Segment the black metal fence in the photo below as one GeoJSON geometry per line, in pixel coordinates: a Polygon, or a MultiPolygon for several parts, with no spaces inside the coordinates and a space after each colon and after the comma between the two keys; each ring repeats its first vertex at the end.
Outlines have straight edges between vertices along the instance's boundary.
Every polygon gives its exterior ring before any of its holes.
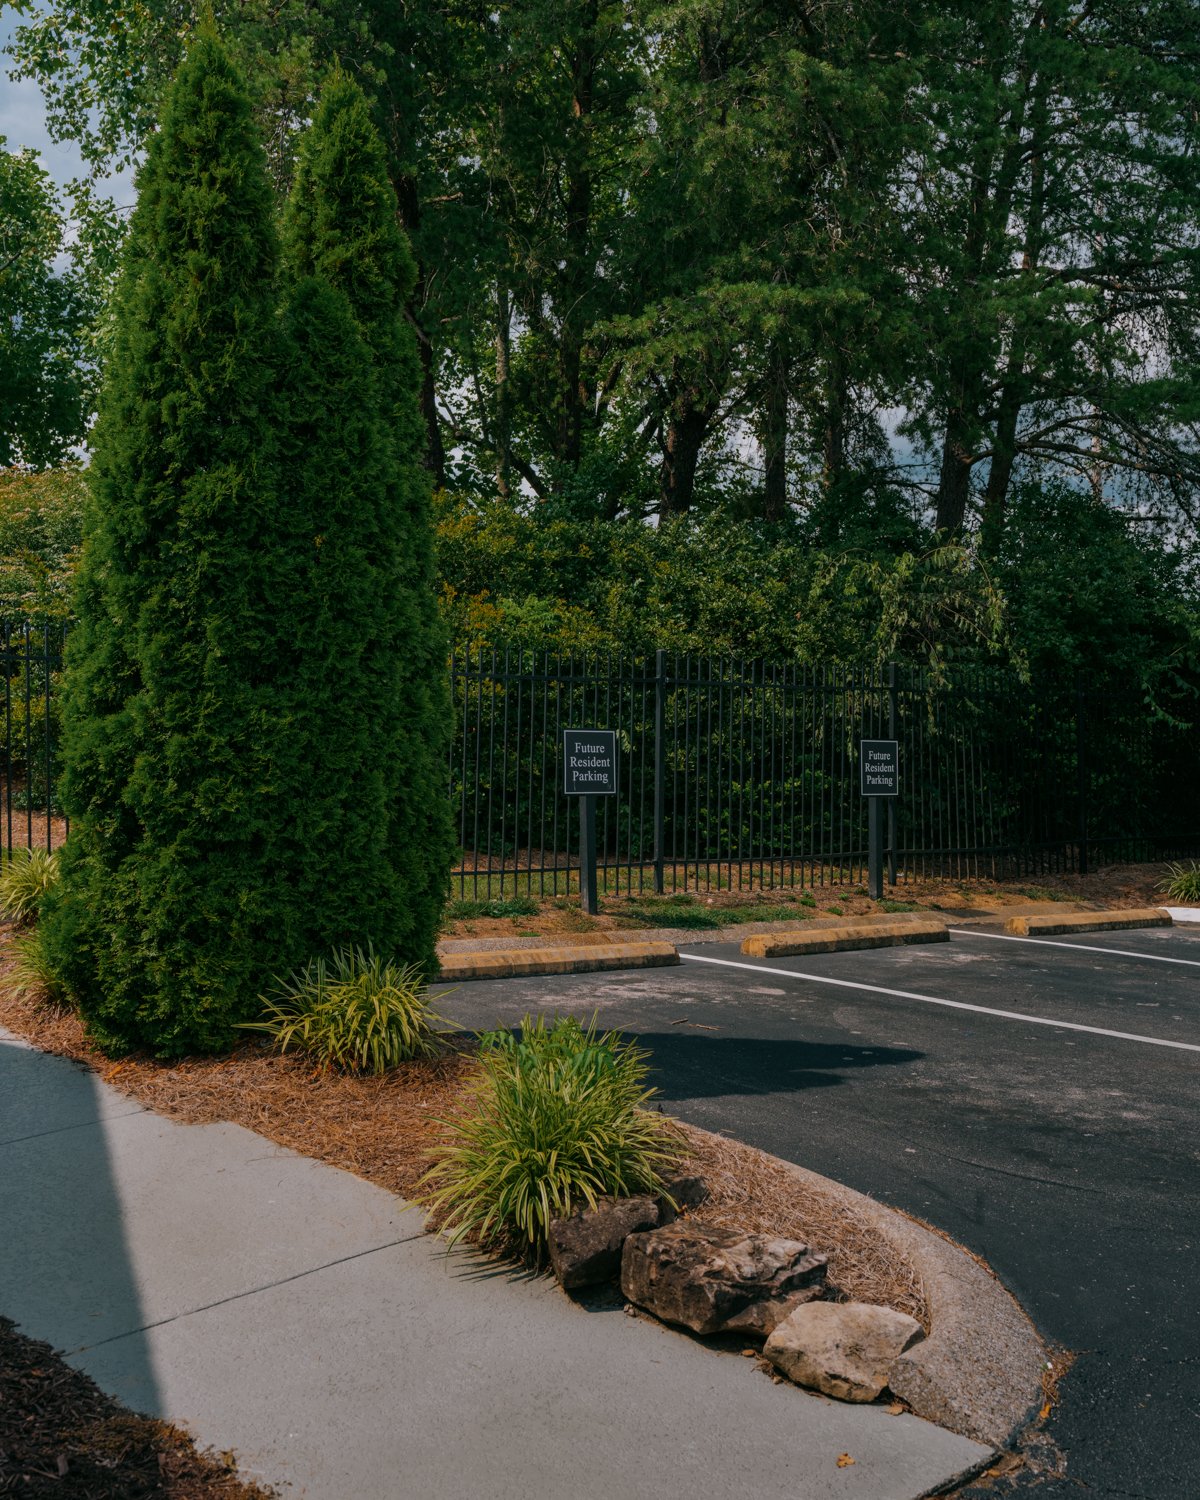
{"type": "Polygon", "coordinates": [[[1200,849],[1200,784],[1193,774],[1196,706],[1166,716],[1117,683],[1023,682],[1010,671],[975,668],[940,677],[921,667],[819,667],[679,656],[582,658],[515,650],[456,653],[450,663],[456,715],[449,781],[462,855],[453,880],[459,897],[565,894],[577,887],[578,820],[574,800],[562,795],[562,731],[567,728],[615,729],[619,748],[619,794],[599,800],[597,835],[601,889],[627,893],[863,883],[867,858],[867,804],[859,794],[857,754],[862,737],[898,740],[902,795],[888,803],[887,854],[890,877],[1012,878],[1087,868],[1102,861],[1168,858],[1200,849]]]}
{"type": "MultiPolygon", "coordinates": [[[[1172,858],[1200,852],[1200,778],[1195,773],[1198,718],[1195,699],[1183,694],[1167,714],[1124,684],[1083,680],[1027,683],[1003,669],[958,669],[941,678],[920,667],[819,667],[668,655],[572,657],[516,649],[454,652],[450,664],[454,723],[447,779],[461,850],[453,881],[456,896],[485,899],[514,894],[565,895],[578,889],[577,801],[563,795],[562,730],[600,727],[617,732],[619,795],[600,799],[597,832],[601,890],[630,893],[863,883],[867,856],[867,806],[858,789],[857,744],[862,737],[898,740],[902,793],[888,805],[887,858],[895,880],[926,876],[1024,878],[1112,861],[1172,858]]],[[[58,799],[61,665],[66,628],[62,622],[0,621],[4,687],[0,835],[4,847],[57,845],[69,831],[58,799]]]]}
{"type": "Polygon", "coordinates": [[[9,854],[16,847],[51,847],[64,841],[68,827],[58,802],[60,720],[59,685],[67,627],[64,622],[22,620],[0,620],[0,670],[3,674],[3,760],[0,766],[0,843],[9,854]]]}

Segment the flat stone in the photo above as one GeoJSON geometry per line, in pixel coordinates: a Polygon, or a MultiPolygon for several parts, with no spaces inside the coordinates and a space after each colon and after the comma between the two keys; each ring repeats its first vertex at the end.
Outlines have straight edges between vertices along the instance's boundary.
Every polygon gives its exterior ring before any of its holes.
{"type": "Polygon", "coordinates": [[[924,1337],[921,1325],[911,1317],[888,1307],[862,1303],[820,1303],[800,1307],[777,1325],[765,1343],[764,1356],[792,1381],[837,1399],[863,1403],[874,1400],[888,1383],[889,1370],[903,1352],[924,1337]]]}
{"type": "Polygon", "coordinates": [[[690,1218],[647,1233],[632,1234],[625,1242],[621,1266],[621,1288],[627,1299],[665,1321],[704,1334],[733,1331],[766,1335],[804,1299],[820,1295],[826,1276],[826,1258],[797,1241],[727,1229],[690,1218]]]}
{"type": "Polygon", "coordinates": [[[548,1233],[549,1253],[554,1272],[561,1285],[568,1290],[596,1284],[615,1278],[620,1271],[622,1248],[630,1233],[654,1230],[661,1222],[660,1201],[648,1194],[625,1198],[601,1198],[594,1209],[585,1206],[567,1217],[550,1221],[548,1233]]]}

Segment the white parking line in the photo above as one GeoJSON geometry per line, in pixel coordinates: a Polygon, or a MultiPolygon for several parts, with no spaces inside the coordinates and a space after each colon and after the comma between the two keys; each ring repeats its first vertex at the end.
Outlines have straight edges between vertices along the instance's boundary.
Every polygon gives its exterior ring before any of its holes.
{"type": "Polygon", "coordinates": [[[794,971],[680,952],[680,959],[766,974],[909,1000],[1016,1021],[1186,1051],[1200,1052],[1200,1045],[1140,1035],[977,1005],[867,984],[794,971]]]}
{"type": "Polygon", "coordinates": [[[1147,953],[1131,950],[1122,950],[1092,945],[1010,935],[983,931],[949,928],[950,933],[959,936],[1060,947],[1074,951],[1123,956],[1187,966],[1200,967],[1200,961],[1147,953]]]}

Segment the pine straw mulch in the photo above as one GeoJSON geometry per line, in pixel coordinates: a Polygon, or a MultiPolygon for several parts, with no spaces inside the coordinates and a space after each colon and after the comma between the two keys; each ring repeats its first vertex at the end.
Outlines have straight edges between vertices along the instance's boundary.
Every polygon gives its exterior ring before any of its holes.
{"type": "Polygon", "coordinates": [[[134,1414],[100,1391],[89,1377],[66,1364],[47,1344],[23,1337],[9,1320],[0,1315],[0,1494],[52,1500],[267,1500],[278,1492],[239,1479],[231,1455],[200,1454],[190,1436],[168,1423],[134,1414]]]}
{"type": "MultiPolygon", "coordinates": [[[[89,1041],[77,1016],[16,993],[5,960],[0,961],[0,1022],[41,1049],[87,1064],[105,1081],[159,1113],[190,1124],[230,1120],[302,1154],[352,1172],[399,1195],[411,1197],[427,1165],[427,1151],[440,1135],[439,1121],[464,1109],[474,1071],[473,1042],[456,1038],[438,1058],[405,1064],[378,1078],[316,1071],[299,1056],[273,1054],[264,1041],[248,1041],[227,1057],[188,1058],[171,1064],[136,1055],[114,1063],[89,1041]]],[[[681,1169],[703,1176],[711,1195],[697,1216],[720,1225],[800,1239],[828,1256],[831,1287],[842,1297],[891,1305],[929,1326],[929,1315],[918,1272],[835,1192],[825,1193],[793,1176],[779,1163],[749,1146],[681,1124],[686,1159],[681,1169]]]]}
{"type": "Polygon", "coordinates": [[[899,1250],[886,1241],[840,1194],[797,1179],[782,1163],[745,1144],[680,1123],[687,1147],[687,1169],[701,1176],[709,1187],[710,1198],[694,1212],[709,1223],[800,1240],[828,1256],[830,1287],[840,1299],[891,1306],[916,1318],[928,1333],[932,1323],[920,1273],[899,1250]]]}

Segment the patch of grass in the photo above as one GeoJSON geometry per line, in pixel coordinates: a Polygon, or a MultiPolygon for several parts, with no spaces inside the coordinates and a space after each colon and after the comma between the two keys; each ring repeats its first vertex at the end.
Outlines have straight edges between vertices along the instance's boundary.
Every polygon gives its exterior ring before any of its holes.
{"type": "Polygon", "coordinates": [[[812,893],[805,891],[795,898],[798,904],[808,907],[813,908],[817,906],[816,900],[812,893]]]}
{"type": "Polygon", "coordinates": [[[445,920],[469,920],[483,918],[509,918],[535,916],[539,911],[539,902],[528,896],[514,896],[482,900],[463,899],[450,901],[445,908],[445,920]]]}
{"type": "Polygon", "coordinates": [[[442,1121],[443,1138],[435,1148],[417,1200],[441,1218],[453,1244],[467,1234],[485,1247],[509,1243],[540,1256],[546,1245],[549,1222],[583,1204],[594,1206],[599,1196],[661,1191],[664,1173],[679,1157],[679,1141],[669,1121],[645,1108],[655,1092],[646,1087],[647,1055],[614,1033],[598,1034],[595,1021],[585,1030],[574,1018],[559,1018],[552,1026],[526,1017],[519,1037],[506,1030],[484,1034],[470,1108],[464,1116],[442,1121]]]}
{"type": "MultiPolygon", "coordinates": [[[[1019,888],[1017,893],[1029,899],[1057,902],[1069,901],[1071,898],[1063,892],[1040,886],[1028,886],[1030,887],[1019,888]]],[[[968,891],[963,894],[970,894],[968,891]]]]}
{"type": "Polygon", "coordinates": [[[832,904],[825,909],[830,913],[839,916],[844,915],[844,907],[837,904],[832,904]]]}
{"type": "Polygon", "coordinates": [[[720,908],[717,914],[721,926],[755,922],[767,922],[802,921],[811,919],[808,910],[797,910],[794,905],[768,904],[737,906],[720,908]]]}
{"type": "Polygon", "coordinates": [[[0,910],[19,924],[27,924],[36,920],[42,901],[57,881],[59,874],[58,851],[51,852],[40,849],[16,849],[6,858],[0,868],[0,910]]]}
{"type": "Polygon", "coordinates": [[[243,1024],[245,1029],[265,1031],[281,1053],[296,1049],[308,1053],[322,1069],[335,1068],[352,1073],[382,1074],[389,1068],[418,1057],[430,1057],[438,1053],[437,1027],[447,1025],[431,1008],[419,971],[413,966],[403,967],[381,958],[369,947],[339,949],[329,960],[319,957],[280,982],[274,995],[264,997],[265,1019],[243,1024]]]}
{"type": "Polygon", "coordinates": [[[1193,860],[1186,865],[1179,863],[1173,863],[1168,866],[1168,874],[1159,885],[1158,889],[1164,892],[1170,900],[1183,903],[1200,903],[1200,864],[1193,860]]]}
{"type": "Polygon", "coordinates": [[[911,903],[885,898],[877,903],[880,909],[889,913],[897,913],[910,912],[917,909],[915,905],[911,903]]]}

